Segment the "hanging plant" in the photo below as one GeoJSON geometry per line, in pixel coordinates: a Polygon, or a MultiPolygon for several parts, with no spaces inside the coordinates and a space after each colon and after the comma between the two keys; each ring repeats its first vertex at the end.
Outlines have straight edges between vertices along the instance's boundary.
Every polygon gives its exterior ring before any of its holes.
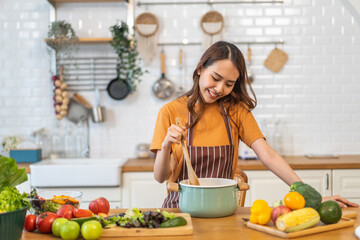
{"type": "Polygon", "coordinates": [[[70,23],[68,23],[65,21],[54,21],[49,25],[48,38],[46,41],[47,45],[57,51],[62,49],[66,47],[75,46],[78,44],[78,39],[70,23]]]}
{"type": "Polygon", "coordinates": [[[134,36],[129,37],[129,28],[127,24],[122,21],[120,25],[117,24],[110,27],[113,38],[110,43],[113,48],[118,56],[117,71],[118,81],[126,81],[129,85],[132,92],[136,91],[137,84],[141,82],[140,76],[144,73],[139,65],[140,59],[139,54],[137,48],[137,43],[134,39],[134,36]]]}

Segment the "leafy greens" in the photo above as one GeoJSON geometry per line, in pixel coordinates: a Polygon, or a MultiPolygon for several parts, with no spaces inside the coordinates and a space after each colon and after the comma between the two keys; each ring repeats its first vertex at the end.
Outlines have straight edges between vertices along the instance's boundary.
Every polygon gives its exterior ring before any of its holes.
{"type": "Polygon", "coordinates": [[[20,209],[25,208],[29,209],[30,205],[27,194],[25,193],[21,194],[15,186],[16,186],[28,180],[27,175],[25,169],[18,169],[16,162],[14,159],[0,155],[0,213],[5,212],[14,211],[20,209]]]}
{"type": "Polygon", "coordinates": [[[0,170],[1,168],[0,175],[0,192],[3,188],[8,187],[14,187],[28,180],[25,168],[19,169],[18,168],[15,160],[11,158],[0,155],[0,170]]]}

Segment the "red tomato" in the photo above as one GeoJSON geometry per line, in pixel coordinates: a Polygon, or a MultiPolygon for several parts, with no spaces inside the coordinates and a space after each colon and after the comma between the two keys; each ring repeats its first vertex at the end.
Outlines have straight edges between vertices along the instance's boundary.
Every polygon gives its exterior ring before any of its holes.
{"type": "Polygon", "coordinates": [[[89,207],[89,208],[92,212],[96,214],[100,213],[104,213],[108,214],[109,212],[110,207],[109,203],[107,199],[103,197],[100,197],[90,202],[89,207]]]}
{"type": "Polygon", "coordinates": [[[69,204],[67,204],[63,205],[57,212],[57,215],[60,217],[68,219],[71,219],[73,216],[73,211],[75,208],[74,206],[69,204]]]}
{"type": "Polygon", "coordinates": [[[56,213],[50,212],[45,212],[41,214],[36,218],[36,228],[37,228],[39,232],[46,233],[51,233],[52,229],[52,224],[54,221],[54,220],[58,218],[58,215],[56,213]]]}
{"type": "Polygon", "coordinates": [[[73,211],[73,214],[75,218],[79,218],[90,217],[93,215],[93,212],[89,210],[85,209],[79,209],[75,208],[73,211]]]}
{"type": "Polygon", "coordinates": [[[31,232],[35,230],[36,228],[36,216],[31,214],[29,215],[27,215],[25,219],[25,223],[24,226],[25,230],[31,232]]]}

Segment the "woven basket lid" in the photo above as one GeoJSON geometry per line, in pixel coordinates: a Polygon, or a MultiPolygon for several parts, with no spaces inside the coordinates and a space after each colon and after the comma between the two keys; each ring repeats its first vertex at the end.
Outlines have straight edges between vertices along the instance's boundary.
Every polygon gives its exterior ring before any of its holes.
{"type": "Polygon", "coordinates": [[[210,11],[205,14],[202,17],[200,22],[202,30],[207,34],[212,35],[214,35],[220,33],[224,26],[224,19],[222,15],[219,12],[215,11],[210,11]]]}
{"type": "Polygon", "coordinates": [[[145,12],[141,14],[135,19],[135,28],[140,35],[147,37],[154,35],[158,29],[159,25],[159,23],[157,17],[153,14],[149,12],[145,12]]]}

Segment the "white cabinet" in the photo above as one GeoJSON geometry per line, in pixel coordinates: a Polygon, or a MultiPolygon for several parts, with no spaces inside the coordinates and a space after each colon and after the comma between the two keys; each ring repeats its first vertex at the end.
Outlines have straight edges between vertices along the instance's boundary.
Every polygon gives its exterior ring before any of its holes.
{"type": "MultiPolygon", "coordinates": [[[[258,170],[254,171],[248,170],[243,172],[247,173],[250,190],[247,191],[245,201],[245,206],[250,207],[255,200],[259,199],[263,199],[267,201],[271,206],[274,201],[281,200],[290,190],[289,186],[269,170],[258,170]]],[[[331,170],[295,170],[296,174],[302,179],[302,181],[312,186],[324,196],[329,196],[332,194],[331,179],[331,170]]]]}
{"type": "Polygon", "coordinates": [[[122,207],[125,208],[135,207],[140,208],[161,208],[163,202],[167,195],[166,185],[165,183],[161,184],[157,182],[154,178],[153,172],[124,172],[122,175],[122,207]]]}
{"type": "Polygon", "coordinates": [[[345,198],[346,198],[351,201],[360,204],[360,169],[334,169],[333,172],[333,190],[332,188],[333,195],[340,195],[345,198]]]}

